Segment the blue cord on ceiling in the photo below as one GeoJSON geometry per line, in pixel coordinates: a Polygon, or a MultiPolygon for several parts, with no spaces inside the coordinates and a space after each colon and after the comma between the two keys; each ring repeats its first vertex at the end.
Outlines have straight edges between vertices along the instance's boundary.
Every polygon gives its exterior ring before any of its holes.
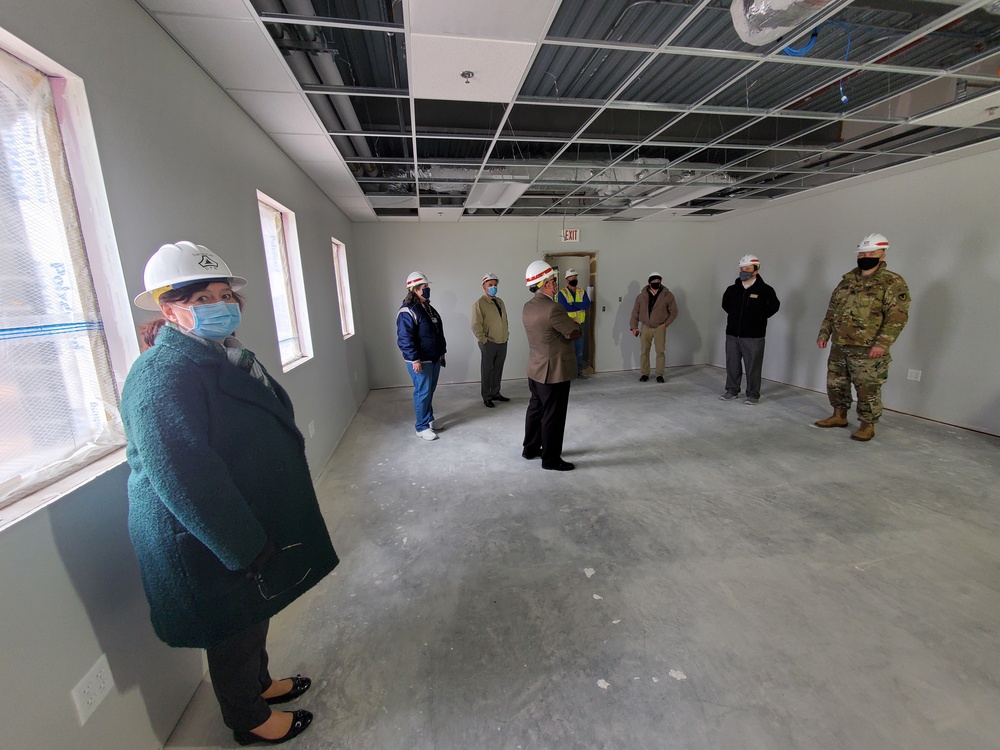
{"type": "MultiPolygon", "coordinates": [[[[796,57],[801,57],[807,55],[814,47],[818,38],[820,30],[825,26],[829,25],[838,26],[844,29],[847,36],[846,47],[844,58],[844,62],[848,61],[851,45],[851,30],[849,26],[841,22],[833,21],[827,21],[814,29],[810,35],[808,42],[801,47],[797,48],[789,46],[781,50],[781,54],[796,57]]],[[[843,89],[843,77],[839,81],[839,87],[840,99],[842,103],[847,103],[849,100],[843,89]]]]}

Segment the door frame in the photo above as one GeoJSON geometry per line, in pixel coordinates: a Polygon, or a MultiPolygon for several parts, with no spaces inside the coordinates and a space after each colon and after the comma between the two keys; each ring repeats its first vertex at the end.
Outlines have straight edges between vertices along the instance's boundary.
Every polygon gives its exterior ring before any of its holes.
{"type": "Polygon", "coordinates": [[[559,264],[553,261],[559,258],[589,258],[589,286],[593,287],[594,293],[590,295],[591,307],[586,317],[590,324],[585,327],[585,365],[584,372],[595,373],[596,349],[596,299],[597,277],[597,251],[581,251],[551,252],[545,253],[543,257],[546,262],[558,268],[559,264]]]}

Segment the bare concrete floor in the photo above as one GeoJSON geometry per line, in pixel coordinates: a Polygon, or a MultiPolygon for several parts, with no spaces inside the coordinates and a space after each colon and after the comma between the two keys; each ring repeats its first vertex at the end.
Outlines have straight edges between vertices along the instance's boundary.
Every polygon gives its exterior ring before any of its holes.
{"type": "MultiPolygon", "coordinates": [[[[564,457],[578,464],[575,472],[548,472],[519,456],[528,389],[523,379],[503,384],[512,402],[485,409],[477,385],[440,386],[434,402],[442,439],[429,443],[414,437],[410,388],[371,392],[317,485],[341,564],[322,584],[273,621],[270,650],[275,677],[302,672],[317,682],[296,705],[316,713],[314,726],[286,747],[305,749],[672,748],[687,750],[980,750],[1000,747],[1000,439],[887,412],[871,444],[851,442],[848,429],[821,430],[810,423],[830,413],[824,395],[766,382],[759,406],[719,402],[725,372],[709,366],[669,369],[667,384],[637,383],[637,373],[612,373],[573,383],[564,457]]],[[[234,747],[207,683],[203,683],[168,744],[173,750],[234,747]]]]}

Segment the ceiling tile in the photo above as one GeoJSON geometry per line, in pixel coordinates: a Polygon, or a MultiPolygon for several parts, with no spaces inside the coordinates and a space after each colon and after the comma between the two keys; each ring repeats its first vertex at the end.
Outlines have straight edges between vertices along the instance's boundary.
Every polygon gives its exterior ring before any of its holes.
{"type": "Polygon", "coordinates": [[[495,40],[423,35],[414,34],[410,37],[412,74],[412,93],[416,98],[467,101],[508,102],[513,99],[534,51],[534,44],[519,42],[504,42],[495,40]],[[461,74],[469,70],[474,76],[470,79],[464,79],[461,74]]]}
{"type": "Polygon", "coordinates": [[[300,135],[275,133],[270,136],[294,161],[327,161],[335,163],[343,163],[343,159],[327,135],[300,135]]]}
{"type": "Polygon", "coordinates": [[[224,89],[296,92],[298,87],[273,44],[255,20],[221,19],[159,13],[156,18],[161,24],[178,42],[224,89]]]}
{"type": "Polygon", "coordinates": [[[176,14],[180,13],[214,17],[251,19],[253,16],[244,0],[137,0],[150,14],[161,13],[169,13],[176,14]]]}
{"type": "Polygon", "coordinates": [[[425,207],[418,210],[420,220],[431,222],[456,222],[462,217],[464,210],[462,207],[425,207]]]}
{"type": "Polygon", "coordinates": [[[307,134],[311,135],[326,133],[319,122],[314,110],[303,98],[303,94],[250,91],[231,89],[228,94],[268,133],[307,134]]]}
{"type": "Polygon", "coordinates": [[[559,0],[446,0],[410,0],[410,10],[409,25],[412,32],[419,34],[443,34],[472,37],[488,37],[492,39],[533,42],[541,37],[559,0]]]}

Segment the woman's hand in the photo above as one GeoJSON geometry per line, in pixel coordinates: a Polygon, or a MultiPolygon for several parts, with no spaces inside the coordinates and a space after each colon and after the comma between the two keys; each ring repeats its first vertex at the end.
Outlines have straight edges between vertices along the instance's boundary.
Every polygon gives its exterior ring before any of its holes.
{"type": "Polygon", "coordinates": [[[262,550],[258,555],[251,563],[248,569],[251,577],[258,575],[265,566],[276,554],[276,548],[273,541],[268,537],[262,550]]]}

